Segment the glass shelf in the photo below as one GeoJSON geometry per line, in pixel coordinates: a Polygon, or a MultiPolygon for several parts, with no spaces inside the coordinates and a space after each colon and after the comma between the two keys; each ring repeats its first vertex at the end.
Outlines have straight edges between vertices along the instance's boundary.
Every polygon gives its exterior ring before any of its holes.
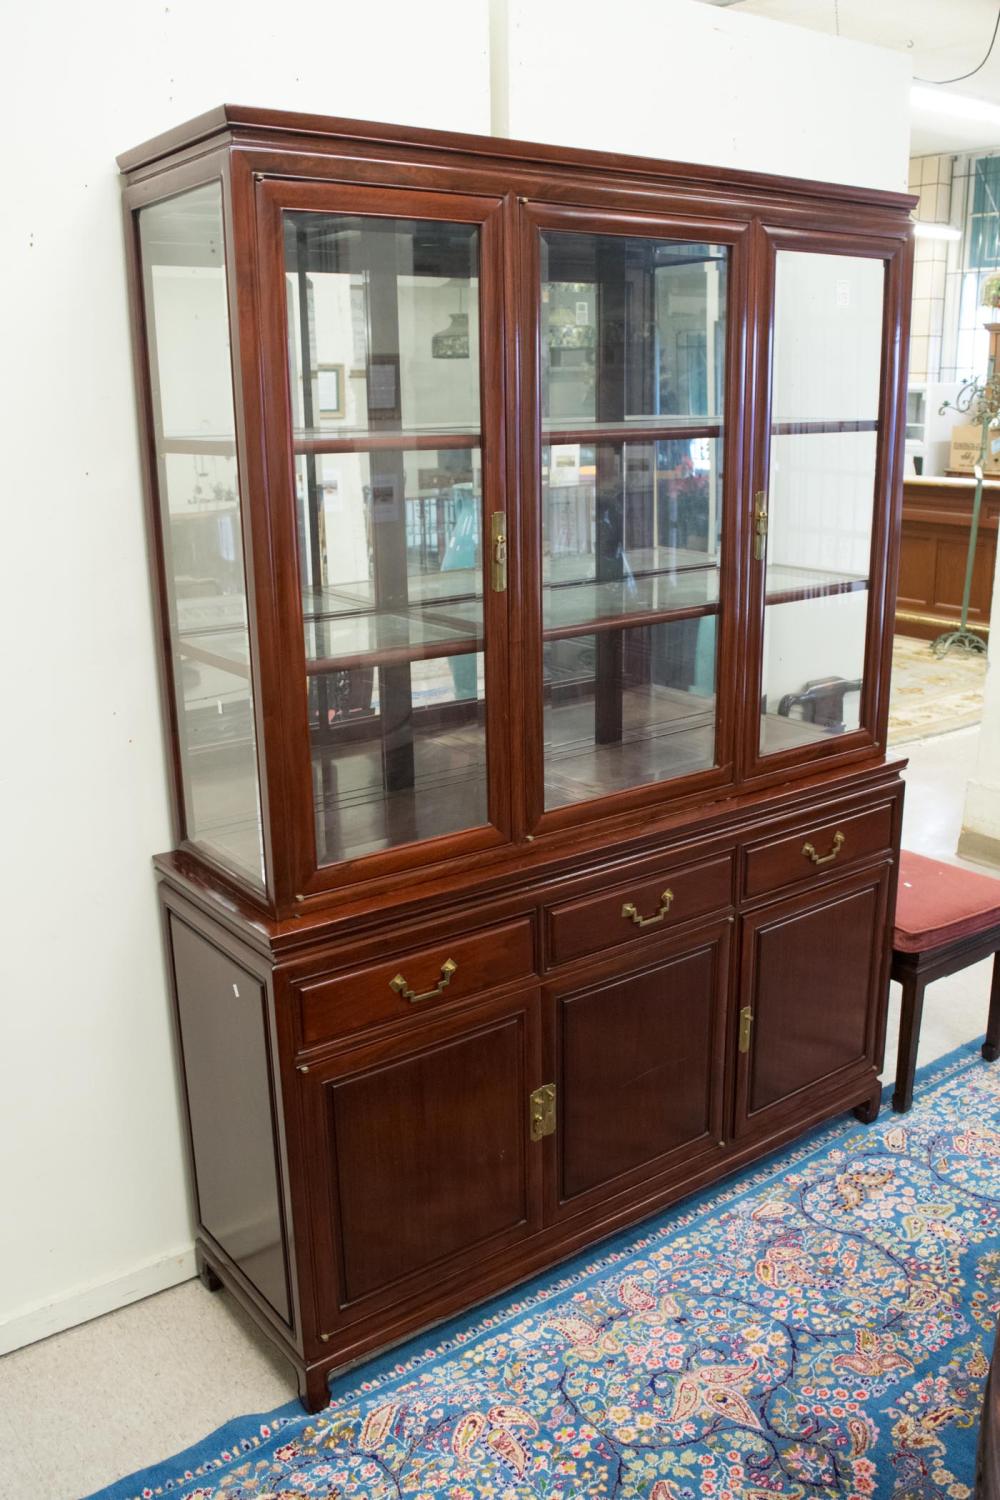
{"type": "Polygon", "coordinates": [[[652,442],[673,438],[679,435],[715,437],[721,434],[723,418],[710,416],[638,416],[610,422],[597,420],[573,420],[556,417],[544,418],[542,424],[543,439],[549,443],[594,443],[602,441],[621,440],[652,442]]]}
{"type": "Polygon", "coordinates": [[[585,559],[564,557],[551,561],[543,598],[543,629],[546,640],[642,623],[669,615],[690,616],[717,612],[719,595],[719,569],[716,557],[684,549],[632,549],[624,562],[625,577],[609,581],[561,576],[585,559]],[[657,567],[657,563],[670,558],[670,567],[657,567]]]}
{"type": "Polygon", "coordinates": [[[835,572],[801,566],[770,564],[767,569],[766,588],[766,604],[771,605],[787,603],[868,589],[868,577],[859,575],[835,572]]]}
{"type": "Polygon", "coordinates": [[[165,454],[186,454],[193,455],[204,454],[234,457],[236,453],[236,439],[232,433],[211,434],[199,433],[164,433],[157,440],[158,451],[165,454]]]}
{"type": "Polygon", "coordinates": [[[479,427],[453,426],[390,428],[345,428],[339,427],[299,429],[293,433],[293,447],[296,454],[354,452],[367,452],[377,450],[441,450],[477,448],[480,442],[479,427]]]}
{"type": "Polygon", "coordinates": [[[307,672],[314,672],[354,666],[395,664],[483,650],[482,601],[461,600],[432,614],[420,609],[401,611],[327,616],[306,624],[307,672]]]}

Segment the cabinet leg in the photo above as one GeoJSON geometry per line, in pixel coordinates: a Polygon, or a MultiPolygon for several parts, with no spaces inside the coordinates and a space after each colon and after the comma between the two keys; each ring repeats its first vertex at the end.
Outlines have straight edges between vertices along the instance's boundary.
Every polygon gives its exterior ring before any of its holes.
{"type": "Polygon", "coordinates": [[[853,1108],[852,1112],[859,1121],[866,1124],[870,1124],[874,1122],[880,1111],[882,1100],[882,1090],[880,1084],[867,1101],[853,1108]]]}
{"type": "Polygon", "coordinates": [[[310,1366],[298,1369],[298,1384],[299,1396],[306,1411],[312,1415],[322,1411],[329,1403],[330,1399],[328,1383],[329,1370],[325,1367],[310,1366]]]}
{"type": "Polygon", "coordinates": [[[195,1253],[197,1274],[203,1285],[209,1292],[215,1292],[222,1289],[223,1283],[205,1257],[200,1247],[196,1246],[195,1253]]]}
{"type": "Polygon", "coordinates": [[[982,1056],[988,1061],[995,1061],[1000,1055],[1000,950],[995,955],[986,1036],[982,1049],[982,1056]]]}
{"type": "Polygon", "coordinates": [[[926,981],[914,973],[906,973],[902,981],[902,1000],[895,1086],[892,1103],[895,1111],[902,1113],[907,1112],[912,1106],[913,1086],[926,981]]]}

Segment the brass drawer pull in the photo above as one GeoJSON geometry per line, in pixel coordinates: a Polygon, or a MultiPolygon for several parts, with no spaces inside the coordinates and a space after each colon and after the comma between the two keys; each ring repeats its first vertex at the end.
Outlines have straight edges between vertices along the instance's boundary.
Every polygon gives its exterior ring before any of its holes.
{"type": "Polygon", "coordinates": [[[668,888],[662,894],[658,911],[649,917],[641,917],[634,903],[629,902],[624,904],[621,909],[621,916],[630,920],[636,925],[640,927],[656,924],[664,920],[674,899],[672,890],[668,888]]]}
{"type": "Polygon", "coordinates": [[[458,967],[456,962],[449,957],[441,966],[441,976],[437,984],[430,989],[422,993],[417,993],[409,987],[403,975],[399,974],[389,981],[389,987],[399,995],[412,1003],[423,1001],[441,994],[450,983],[458,967]]]}
{"type": "Polygon", "coordinates": [[[808,858],[817,866],[825,865],[834,861],[846,842],[846,836],[842,831],[836,830],[831,849],[827,854],[821,856],[817,854],[814,845],[810,842],[805,843],[802,850],[803,856],[808,858]]]}

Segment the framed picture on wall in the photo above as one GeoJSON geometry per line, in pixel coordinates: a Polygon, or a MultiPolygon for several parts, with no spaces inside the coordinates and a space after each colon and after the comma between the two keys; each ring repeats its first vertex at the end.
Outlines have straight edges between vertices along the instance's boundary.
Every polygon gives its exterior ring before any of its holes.
{"type": "Polygon", "coordinates": [[[398,355],[371,355],[368,366],[368,409],[371,416],[386,420],[400,420],[401,415],[400,398],[400,363],[398,355]]]}
{"type": "Polygon", "coordinates": [[[320,420],[342,418],[345,414],[344,398],[345,382],[344,364],[318,364],[317,369],[317,402],[320,420]]]}

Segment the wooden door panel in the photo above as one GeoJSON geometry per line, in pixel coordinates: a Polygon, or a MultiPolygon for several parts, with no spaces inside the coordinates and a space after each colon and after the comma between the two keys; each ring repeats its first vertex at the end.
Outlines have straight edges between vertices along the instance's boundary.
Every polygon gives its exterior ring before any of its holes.
{"type": "Polygon", "coordinates": [[[787,1107],[796,1094],[807,1100],[811,1089],[840,1073],[872,1066],[883,969],[890,865],[826,888],[821,896],[800,897],[754,913],[744,921],[741,999],[752,1015],[749,1051],[742,1056],[737,1101],[737,1131],[743,1132],[787,1107]]]}
{"type": "Polygon", "coordinates": [[[554,1212],[572,1212],[668,1169],[679,1160],[719,1146],[725,1066],[723,1048],[730,923],[726,919],[669,947],[655,962],[635,972],[611,973],[582,989],[563,985],[555,997],[560,1104],[554,1212]]]}
{"type": "Polygon", "coordinates": [[[934,594],[937,542],[935,537],[915,534],[905,535],[901,537],[900,554],[900,565],[897,592],[897,605],[904,606],[926,608],[931,604],[934,594]]]}
{"type": "Polygon", "coordinates": [[[441,1024],[417,1027],[407,1036],[342,1055],[321,1070],[310,1088],[316,1153],[312,1164],[322,1209],[317,1234],[326,1326],[364,1314],[388,1300],[394,1302],[523,1237],[538,1225],[539,1148],[528,1139],[529,1094],[540,1082],[537,992],[465,1012],[441,1024]]]}

